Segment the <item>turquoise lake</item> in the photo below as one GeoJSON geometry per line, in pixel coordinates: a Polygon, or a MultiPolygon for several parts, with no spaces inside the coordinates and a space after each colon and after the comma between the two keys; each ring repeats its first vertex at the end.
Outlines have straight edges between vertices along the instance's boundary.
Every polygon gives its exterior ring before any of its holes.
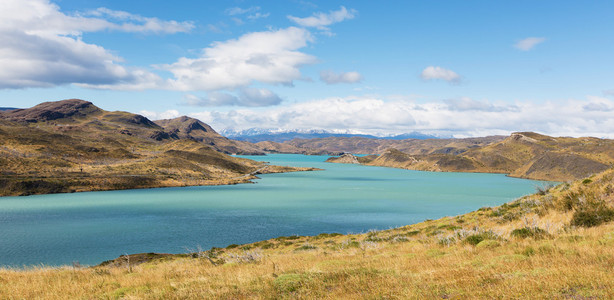
{"type": "Polygon", "coordinates": [[[316,235],[323,232],[358,233],[374,229],[386,229],[442,217],[461,214],[486,206],[495,206],[533,192],[543,182],[512,178],[497,174],[455,173],[436,173],[354,165],[323,163],[327,156],[311,156],[279,154],[260,157],[247,157],[280,165],[315,167],[326,169],[322,171],[262,175],[256,183],[226,186],[167,188],[12,197],[0,197],[0,266],[61,265],[76,262],[83,264],[95,264],[128,253],[154,252],[173,253],[185,253],[187,248],[195,249],[199,244],[203,249],[258,241],[284,235],[316,235]]]}

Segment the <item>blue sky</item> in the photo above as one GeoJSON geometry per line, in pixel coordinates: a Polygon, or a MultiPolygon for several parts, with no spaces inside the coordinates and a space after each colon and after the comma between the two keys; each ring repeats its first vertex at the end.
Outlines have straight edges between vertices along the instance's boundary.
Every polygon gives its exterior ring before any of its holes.
{"type": "Polygon", "coordinates": [[[154,119],[190,115],[201,119],[219,130],[241,130],[255,127],[277,129],[320,129],[377,134],[388,134],[417,131],[457,137],[499,134],[529,130],[555,135],[614,137],[614,34],[613,1],[388,1],[381,3],[370,1],[146,1],[4,0],[0,8],[0,106],[29,107],[41,102],[71,98],[86,99],[107,110],[123,110],[142,114],[154,119]]]}

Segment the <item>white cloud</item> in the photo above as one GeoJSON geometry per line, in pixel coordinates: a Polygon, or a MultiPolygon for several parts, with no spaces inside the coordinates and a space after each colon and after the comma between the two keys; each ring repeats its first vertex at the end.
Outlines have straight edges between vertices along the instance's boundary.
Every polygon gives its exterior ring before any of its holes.
{"type": "Polygon", "coordinates": [[[469,111],[492,112],[517,111],[520,109],[515,105],[491,103],[487,101],[480,101],[474,100],[468,97],[463,97],[456,99],[448,99],[443,101],[448,107],[449,111],[469,111]]]}
{"type": "Polygon", "coordinates": [[[365,97],[331,98],[266,109],[240,109],[228,111],[209,111],[191,114],[212,125],[216,130],[230,129],[241,130],[255,127],[293,130],[294,129],[321,129],[344,132],[349,131],[376,134],[395,134],[416,131],[447,136],[452,135],[457,137],[480,136],[499,134],[506,135],[515,131],[534,131],[555,136],[590,136],[614,138],[614,119],[610,110],[614,108],[614,100],[604,98],[587,96],[584,100],[573,99],[535,103],[530,101],[510,103],[501,103],[484,100],[480,101],[464,98],[457,102],[441,101],[421,103],[400,100],[394,101],[365,97]],[[478,111],[480,118],[475,118],[478,111]]]}
{"type": "Polygon", "coordinates": [[[421,78],[425,80],[436,80],[438,79],[447,81],[451,83],[457,83],[461,81],[461,76],[454,71],[437,66],[428,66],[423,70],[421,74],[421,78]]]}
{"type": "Polygon", "coordinates": [[[332,71],[329,70],[325,71],[320,71],[320,80],[328,84],[347,83],[353,83],[360,82],[363,78],[361,74],[357,72],[348,72],[336,73],[332,71]]]}
{"type": "Polygon", "coordinates": [[[258,12],[247,16],[247,19],[251,20],[255,20],[263,18],[268,18],[270,15],[270,13],[262,13],[258,12]]]}
{"type": "Polygon", "coordinates": [[[168,82],[169,89],[185,91],[202,90],[209,91],[245,87],[256,81],[271,84],[289,84],[302,77],[299,68],[306,64],[312,64],[317,61],[315,57],[296,50],[306,46],[308,42],[312,41],[312,37],[308,30],[294,27],[272,31],[248,33],[236,39],[213,43],[211,47],[203,49],[201,57],[195,58],[181,58],[173,64],[160,66],[160,68],[171,72],[175,77],[168,82]]]}
{"type": "Polygon", "coordinates": [[[184,104],[191,106],[234,106],[257,107],[277,105],[282,102],[282,99],[277,95],[271,91],[266,89],[250,88],[240,88],[238,97],[225,92],[209,92],[206,97],[200,97],[190,94],[184,95],[184,104]]]}
{"type": "Polygon", "coordinates": [[[247,13],[253,13],[259,11],[261,8],[257,6],[252,7],[246,8],[234,7],[226,9],[225,13],[230,16],[246,14],[247,13]]]}
{"type": "Polygon", "coordinates": [[[270,15],[270,13],[264,13],[260,12],[261,8],[257,6],[246,8],[235,7],[226,9],[225,13],[230,16],[233,16],[232,20],[238,25],[244,24],[244,20],[238,17],[238,16],[246,14],[247,19],[252,21],[263,18],[268,18],[270,15]]]}
{"type": "Polygon", "coordinates": [[[173,21],[163,21],[153,18],[146,18],[124,12],[102,9],[83,15],[70,16],[59,11],[59,7],[46,0],[2,0],[0,12],[0,88],[47,87],[73,83],[87,85],[110,85],[129,86],[133,89],[146,87],[150,82],[158,80],[158,76],[143,69],[131,68],[120,65],[122,59],[100,46],[84,42],[81,38],[82,33],[105,30],[117,30],[131,32],[158,33],[172,33],[191,30],[192,23],[181,23],[173,21]],[[122,22],[111,22],[118,19],[122,22]]]}
{"type": "Polygon", "coordinates": [[[321,13],[323,12],[315,13],[309,17],[301,18],[293,16],[287,16],[288,19],[302,27],[313,27],[317,28],[321,30],[328,31],[327,26],[344,21],[344,20],[353,19],[357,15],[357,11],[353,9],[348,10],[342,5],[339,10],[335,11],[331,11],[328,13],[321,13]]]}
{"type": "Polygon", "coordinates": [[[532,49],[537,45],[545,41],[546,39],[542,37],[530,37],[519,41],[514,45],[514,47],[520,50],[524,51],[528,51],[532,49]]]}
{"type": "Polygon", "coordinates": [[[149,119],[154,120],[167,119],[171,119],[179,117],[181,114],[176,110],[169,110],[159,113],[151,111],[143,110],[139,112],[139,113],[149,119]]]}
{"type": "Polygon", "coordinates": [[[123,11],[116,11],[105,8],[100,8],[86,13],[83,15],[88,16],[103,17],[109,19],[113,19],[121,21],[132,21],[137,23],[125,23],[117,24],[108,22],[106,29],[116,30],[128,32],[161,33],[171,34],[181,32],[188,32],[194,28],[194,24],[191,22],[164,21],[157,18],[151,18],[133,14],[123,11]]]}

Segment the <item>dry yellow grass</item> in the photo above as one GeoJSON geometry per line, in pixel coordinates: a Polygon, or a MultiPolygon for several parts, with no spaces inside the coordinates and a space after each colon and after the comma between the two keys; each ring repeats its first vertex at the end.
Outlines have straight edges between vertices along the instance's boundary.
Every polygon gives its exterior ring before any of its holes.
{"type": "Polygon", "coordinates": [[[614,171],[610,170],[586,180],[558,186],[540,194],[528,196],[496,208],[484,208],[461,216],[444,218],[388,230],[352,235],[324,234],[311,237],[282,237],[250,244],[159,258],[137,265],[122,257],[105,266],[86,268],[65,267],[57,268],[42,267],[25,270],[0,269],[0,298],[15,299],[272,299],[464,299],[472,298],[505,299],[614,299],[614,224],[607,218],[593,225],[571,226],[578,217],[578,212],[589,211],[591,207],[605,207],[611,209],[613,194],[611,184],[614,171]]]}

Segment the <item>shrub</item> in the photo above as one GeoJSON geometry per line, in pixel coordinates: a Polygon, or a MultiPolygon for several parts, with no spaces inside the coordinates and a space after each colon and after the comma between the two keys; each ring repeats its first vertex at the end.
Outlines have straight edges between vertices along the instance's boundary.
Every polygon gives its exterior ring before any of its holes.
{"type": "Polygon", "coordinates": [[[465,242],[474,246],[475,246],[484,240],[485,240],[485,237],[481,234],[473,234],[475,235],[471,235],[465,238],[465,242]]]}
{"type": "Polygon", "coordinates": [[[485,240],[496,240],[500,238],[497,234],[491,231],[485,231],[481,232],[477,231],[466,231],[460,230],[462,231],[457,231],[456,233],[459,238],[463,238],[464,237],[463,241],[474,246],[485,240]]]}
{"type": "Polygon", "coordinates": [[[500,246],[500,243],[494,240],[483,240],[476,245],[476,248],[494,248],[500,246]]]}
{"type": "Polygon", "coordinates": [[[303,251],[317,249],[317,247],[313,245],[306,242],[301,246],[295,249],[295,251],[303,251]]]}
{"type": "Polygon", "coordinates": [[[545,237],[549,234],[546,231],[540,228],[535,226],[536,227],[527,227],[516,229],[513,230],[510,235],[513,237],[522,238],[529,238],[540,239],[545,237]]]}
{"type": "Polygon", "coordinates": [[[603,206],[593,208],[586,208],[581,210],[577,210],[573,215],[571,225],[575,226],[588,227],[592,227],[600,225],[600,224],[614,220],[614,209],[603,206]]]}
{"type": "Polygon", "coordinates": [[[295,292],[303,286],[309,281],[309,275],[305,274],[287,273],[289,274],[283,274],[276,278],[273,283],[278,290],[283,293],[295,292]]]}

